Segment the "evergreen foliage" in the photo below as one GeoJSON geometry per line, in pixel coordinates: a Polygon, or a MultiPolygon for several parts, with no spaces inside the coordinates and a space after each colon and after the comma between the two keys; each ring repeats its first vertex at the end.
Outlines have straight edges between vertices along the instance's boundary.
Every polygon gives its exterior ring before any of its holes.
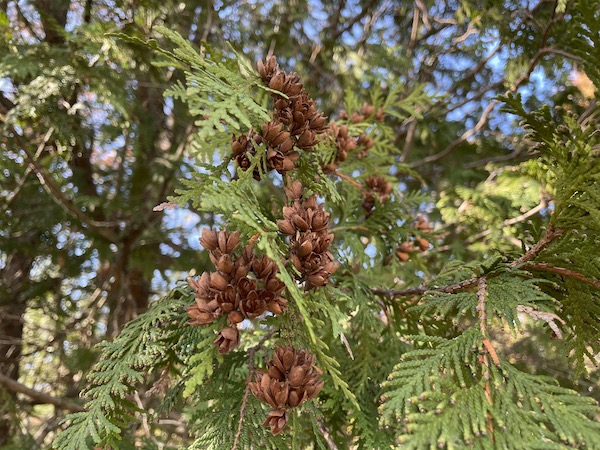
{"type": "MultiPolygon", "coordinates": [[[[176,314],[183,301],[166,300],[129,325],[114,343],[104,345],[104,359],[91,371],[88,411],[69,416],[73,424],[55,441],[58,449],[85,448],[85,436],[109,445],[137,409],[126,399],[134,384],[143,381],[139,371],[167,363],[180,365],[182,396],[192,401],[189,425],[198,437],[189,448],[281,448],[288,445],[298,449],[311,442],[321,442],[324,425],[327,439],[362,448],[383,448],[395,442],[402,448],[554,448],[590,446],[600,438],[600,427],[595,419],[600,412],[594,401],[555,384],[552,379],[525,373],[509,363],[510,357],[496,350],[489,334],[492,329],[522,330],[523,312],[535,319],[543,318],[555,332],[557,319],[571,336],[574,360],[583,368],[582,356],[592,357],[600,337],[588,318],[596,319],[598,260],[594,258],[589,268],[569,258],[569,271],[591,280],[586,286],[572,278],[550,280],[533,276],[558,260],[561,243],[577,233],[596,241],[600,199],[593,127],[581,124],[572,113],[554,119],[548,107],[526,113],[519,95],[502,98],[509,111],[519,116],[541,156],[522,167],[550,191],[555,203],[550,219],[538,240],[520,255],[489,256],[485,262],[451,263],[422,288],[420,301],[401,312],[374,296],[367,280],[380,270],[375,263],[414,233],[409,224],[411,211],[424,200],[419,194],[394,192],[390,198],[377,202],[374,213],[357,222],[356,211],[366,195],[361,183],[338,184],[320,169],[336,159],[334,141],[326,140],[314,154],[301,153],[298,174],[312,192],[321,193],[336,219],[338,255],[348,268],[357,267],[361,277],[346,269],[337,275],[337,285],[303,293],[284,261],[286,245],[277,231],[279,197],[274,206],[257,196],[252,172],[264,164],[259,153],[248,170],[230,176],[228,134],[248,131],[269,119],[265,109],[253,100],[259,79],[246,72],[249,67],[220,61],[222,56],[205,49],[199,54],[177,34],[167,33],[178,48],[169,54],[190,66],[185,82],[169,92],[187,103],[191,114],[209,118],[198,123],[200,142],[207,138],[226,162],[214,166],[208,165],[171,201],[192,202],[197,209],[220,214],[228,227],[242,232],[242,239],[257,239],[257,246],[276,263],[288,293],[289,309],[283,316],[267,317],[243,330],[255,343],[231,355],[217,356],[212,342],[212,326],[195,333],[176,314]],[[278,339],[312,350],[324,372],[326,385],[318,405],[306,406],[306,414],[294,415],[289,436],[272,437],[259,424],[263,410],[249,397],[245,381],[260,361],[255,358],[278,339]],[[371,235],[375,254],[365,257],[362,239],[371,235]],[[418,334],[408,334],[411,320],[439,321],[411,328],[418,334]],[[187,347],[195,348],[188,358],[179,353],[187,347]],[[372,419],[381,411],[380,432],[372,419]],[[393,354],[401,361],[393,367],[393,354]],[[383,342],[390,349],[377,350],[383,342]],[[167,352],[166,342],[176,345],[167,352]]],[[[354,120],[348,132],[375,137],[374,151],[341,167],[351,176],[359,172],[359,179],[380,172],[381,166],[394,164],[388,126],[354,120]]],[[[402,100],[392,88],[387,96],[373,95],[373,105],[398,120],[424,106],[417,91],[402,100]]],[[[276,191],[285,179],[268,176],[263,168],[260,177],[276,191]]],[[[497,208],[493,196],[482,197],[484,210],[497,208]]],[[[359,101],[349,93],[348,110],[359,110],[359,101]]],[[[392,301],[403,291],[380,291],[392,301]]]]}
{"type": "MultiPolygon", "coordinates": [[[[57,433],[51,444],[55,450],[154,448],[223,449],[594,449],[600,446],[600,408],[595,387],[600,346],[600,192],[599,91],[600,2],[542,1],[535,7],[512,1],[414,6],[402,1],[384,21],[397,31],[417,27],[397,47],[375,45],[371,35],[354,41],[356,50],[328,43],[336,28],[376,27],[380,42],[392,37],[376,23],[388,6],[382,1],[360,7],[354,23],[343,15],[345,2],[337,2],[337,22],[305,59],[293,48],[280,45],[279,31],[264,30],[286,76],[266,75],[269,58],[256,65],[253,31],[277,5],[257,5],[253,22],[234,23],[202,5],[202,20],[235,29],[238,40],[229,45],[173,27],[157,12],[172,6],[146,1],[127,27],[86,22],[76,34],[58,39],[64,47],[1,43],[0,75],[14,82],[16,95],[0,97],[2,124],[11,152],[0,176],[14,190],[0,216],[3,228],[0,281],[28,274],[27,291],[6,287],[6,298],[34,298],[39,322],[74,335],[62,342],[70,376],[84,374],[79,403],[66,404],[72,414],[55,414],[57,433]],[[233,264],[229,251],[201,252],[188,243],[200,224],[239,234],[241,248],[271,262],[286,302],[276,313],[267,308],[253,318],[240,307],[227,312],[214,294],[232,286],[219,265],[233,264]],[[585,74],[596,89],[591,96],[574,89],[552,93],[521,89],[538,66],[555,82],[569,71],[585,74]],[[289,363],[300,380],[310,376],[325,383],[294,403],[290,400],[292,369],[279,369],[271,362],[281,347],[302,351],[315,360],[289,363]],[[96,141],[109,149],[123,144],[123,154],[86,172],[96,141]],[[43,242],[45,255],[30,255],[9,239],[24,230],[43,242]],[[309,273],[298,256],[305,242],[331,259],[309,273]],[[105,277],[91,287],[90,276],[66,256],[90,258],[105,277]],[[25,212],[46,192],[53,202],[38,223],[25,212]],[[331,123],[317,133],[307,117],[311,106],[327,112],[331,123]],[[150,287],[134,277],[171,269],[163,285],[150,287]],[[182,211],[193,211],[198,223],[179,229],[171,224],[182,211]],[[233,148],[239,137],[247,137],[247,167],[242,167],[233,148]],[[85,107],[96,113],[108,104],[113,121],[78,115],[85,107]],[[215,345],[224,329],[240,331],[228,346],[215,345]],[[63,230],[69,219],[68,243],[44,229],[47,224],[63,230]],[[490,62],[496,52],[509,62],[499,76],[490,62]],[[89,103],[78,100],[82,84],[99,92],[89,103]],[[292,168],[272,164],[276,150],[293,162],[292,168]],[[190,304],[209,317],[190,325],[190,304]],[[87,295],[52,295],[62,289],[87,289],[87,295]],[[267,131],[279,119],[285,126],[270,140],[267,131]],[[324,223],[318,230],[308,223],[318,212],[324,223]],[[96,349],[78,335],[90,329],[96,349]],[[480,27],[492,40],[469,38],[480,27]],[[35,60],[54,61],[51,70],[42,70],[35,60]],[[273,139],[294,143],[287,154],[273,139]],[[142,285],[146,290],[143,305],[134,309],[142,285]],[[28,201],[11,203],[22,188],[28,201]],[[156,118],[144,110],[173,112],[156,118]],[[68,254],[57,251],[55,241],[70,248],[68,254]],[[26,159],[28,173],[14,175],[26,159]],[[451,39],[443,38],[444,29],[459,33],[451,39]],[[467,69],[450,69],[464,58],[467,69]],[[301,82],[302,94],[287,95],[301,82]],[[42,183],[26,179],[31,169],[42,183]],[[305,207],[314,194],[319,206],[305,207]],[[505,7],[513,16],[502,21],[505,7]],[[123,77],[113,74],[116,61],[123,77]],[[94,299],[106,295],[106,306],[94,299]]],[[[276,25],[292,39],[310,14],[298,11],[276,25]]],[[[10,396],[0,413],[16,417],[17,396],[10,396]]],[[[38,444],[35,437],[25,435],[4,446],[38,444]]],[[[259,283],[255,266],[246,278],[259,283]]],[[[53,28],[43,27],[48,40],[53,28]]]]}

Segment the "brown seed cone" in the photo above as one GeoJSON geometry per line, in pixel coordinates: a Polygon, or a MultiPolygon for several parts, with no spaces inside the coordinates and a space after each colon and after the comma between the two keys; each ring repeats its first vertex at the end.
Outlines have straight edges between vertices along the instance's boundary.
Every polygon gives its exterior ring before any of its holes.
{"type": "Polygon", "coordinates": [[[232,285],[228,285],[228,286],[216,295],[215,298],[220,308],[220,312],[224,314],[228,314],[238,309],[239,305],[239,299],[237,293],[235,289],[232,285]]]}
{"type": "Polygon", "coordinates": [[[253,149],[252,143],[251,142],[246,135],[242,135],[238,137],[232,136],[232,142],[231,146],[233,155],[237,156],[247,152],[253,149]]]}
{"type": "Polygon", "coordinates": [[[248,293],[246,297],[241,300],[240,305],[241,312],[249,319],[251,320],[261,315],[266,311],[267,303],[263,295],[260,294],[263,292],[258,292],[255,290],[253,290],[248,293]]]}
{"type": "Polygon", "coordinates": [[[387,182],[384,176],[368,176],[365,182],[366,186],[373,192],[378,195],[382,202],[390,195],[393,189],[392,183],[387,182]]]}
{"type": "Polygon", "coordinates": [[[358,123],[365,121],[366,117],[358,112],[356,110],[352,115],[350,121],[355,124],[358,123]]]}
{"type": "Polygon", "coordinates": [[[375,196],[377,196],[381,204],[387,200],[393,189],[392,184],[386,181],[386,179],[382,176],[368,176],[365,182],[367,188],[370,192],[367,193],[363,202],[363,207],[367,212],[369,216],[375,205],[375,196]]]}
{"type": "Polygon", "coordinates": [[[311,151],[317,143],[316,133],[310,130],[311,129],[306,129],[300,134],[296,143],[296,146],[306,151],[311,151]]]}
{"type": "Polygon", "coordinates": [[[237,311],[233,311],[229,313],[228,317],[228,321],[229,323],[234,325],[243,321],[244,320],[244,316],[241,312],[237,311]]]}
{"type": "Polygon", "coordinates": [[[286,411],[282,408],[274,409],[275,410],[270,411],[267,418],[263,424],[263,426],[270,427],[272,435],[277,435],[281,433],[287,424],[288,418],[286,411]]]}
{"type": "Polygon", "coordinates": [[[252,270],[257,277],[263,279],[268,278],[273,275],[277,272],[277,267],[274,261],[270,259],[267,255],[263,255],[263,256],[259,258],[255,257],[252,263],[252,270]]]}
{"type": "Polygon", "coordinates": [[[200,299],[196,299],[196,303],[185,309],[190,319],[188,322],[189,325],[195,326],[206,325],[211,323],[219,316],[218,307],[214,302],[207,302],[200,299]]]}
{"type": "Polygon", "coordinates": [[[421,237],[422,238],[417,238],[417,244],[422,251],[428,250],[430,246],[430,242],[426,239],[421,237]]]}
{"type": "Polygon", "coordinates": [[[375,110],[374,106],[364,102],[362,106],[362,114],[366,116],[369,116],[373,114],[375,110]]]}
{"type": "Polygon", "coordinates": [[[224,354],[228,353],[235,349],[240,343],[240,335],[238,329],[235,327],[227,327],[220,331],[217,337],[214,342],[219,348],[219,353],[224,354]]]}
{"type": "Polygon", "coordinates": [[[375,204],[375,197],[370,193],[366,193],[365,197],[362,203],[362,204],[363,209],[367,212],[367,216],[368,218],[371,214],[374,208],[375,204]]]}
{"type": "Polygon", "coordinates": [[[408,261],[410,259],[410,255],[408,253],[396,251],[396,254],[399,259],[404,262],[408,261]]]}
{"type": "Polygon", "coordinates": [[[254,381],[249,383],[250,390],[258,399],[277,409],[282,409],[286,407],[296,407],[306,400],[316,397],[322,388],[324,383],[318,378],[322,372],[314,365],[314,356],[303,350],[290,347],[278,347],[273,355],[273,359],[268,364],[268,369],[255,375],[254,381]]]}
{"type": "Polygon", "coordinates": [[[417,221],[416,228],[424,232],[432,232],[431,226],[425,217],[424,217],[420,215],[417,217],[417,221]]]}
{"type": "Polygon", "coordinates": [[[298,180],[294,180],[292,183],[284,188],[287,198],[293,200],[297,200],[301,198],[303,193],[303,188],[302,183],[298,180]]]}
{"type": "Polygon", "coordinates": [[[218,256],[225,254],[231,253],[238,247],[240,240],[240,236],[239,232],[235,232],[229,233],[227,230],[217,231],[206,228],[202,230],[202,237],[200,238],[200,242],[206,250],[218,256]]]}
{"type": "Polygon", "coordinates": [[[414,242],[410,241],[404,241],[398,246],[397,250],[402,252],[411,253],[409,252],[414,252],[414,242]]]}
{"type": "Polygon", "coordinates": [[[259,74],[264,82],[268,84],[271,79],[275,74],[278,70],[278,65],[275,56],[272,55],[265,58],[265,63],[260,59],[257,64],[259,74]]]}

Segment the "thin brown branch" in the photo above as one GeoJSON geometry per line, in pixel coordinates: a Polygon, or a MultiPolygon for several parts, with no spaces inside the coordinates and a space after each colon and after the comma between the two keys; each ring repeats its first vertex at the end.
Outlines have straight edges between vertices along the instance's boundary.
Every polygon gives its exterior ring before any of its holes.
{"type": "Polygon", "coordinates": [[[487,285],[486,277],[484,275],[478,279],[477,285],[478,287],[477,291],[478,303],[476,307],[479,317],[480,331],[483,337],[487,337],[487,312],[486,307],[487,285]]]}
{"type": "Polygon", "coordinates": [[[90,227],[102,237],[111,242],[118,242],[119,238],[117,234],[108,228],[116,225],[112,222],[101,222],[91,219],[86,215],[76,206],[72,200],[67,198],[54,180],[44,169],[34,156],[28,149],[28,145],[14,127],[10,126],[9,128],[13,134],[14,139],[18,143],[43,187],[54,201],[65,209],[71,214],[90,227]]]}
{"type": "Polygon", "coordinates": [[[408,46],[409,51],[412,53],[412,49],[415,47],[417,36],[419,24],[419,10],[417,6],[415,4],[415,7],[413,11],[413,18],[411,30],[410,39],[408,46]]]}
{"type": "Polygon", "coordinates": [[[565,321],[557,315],[553,313],[543,311],[539,311],[529,306],[520,305],[515,309],[518,311],[524,313],[528,315],[534,320],[541,320],[545,321],[554,333],[558,339],[562,339],[562,333],[555,321],[558,321],[564,325],[565,321]]]}
{"type": "Polygon", "coordinates": [[[237,430],[232,448],[232,450],[237,450],[243,427],[243,421],[244,421],[247,404],[249,397],[250,392],[249,381],[250,376],[247,381],[242,402],[240,409],[240,416],[237,430]]]}
{"type": "MultiPolygon", "coordinates": [[[[503,220],[503,226],[510,226],[524,221],[529,218],[533,216],[548,206],[544,198],[537,206],[526,212],[516,217],[509,219],[503,220]]],[[[488,229],[481,232],[471,236],[465,240],[465,244],[471,244],[477,241],[482,238],[491,234],[493,230],[492,229],[488,229]]]]}
{"type": "Polygon", "coordinates": [[[356,187],[358,189],[364,194],[366,194],[367,193],[364,187],[358,182],[349,176],[345,174],[338,171],[334,171],[333,174],[356,187]]]}
{"type": "Polygon", "coordinates": [[[393,289],[384,289],[376,288],[370,289],[374,294],[390,298],[417,295],[421,295],[427,292],[455,293],[467,289],[476,285],[480,277],[474,277],[451,285],[440,287],[435,287],[421,286],[399,290],[393,289]]]}
{"type": "Polygon", "coordinates": [[[0,384],[11,391],[23,394],[43,404],[51,404],[62,409],[75,412],[84,412],[85,410],[82,405],[63,399],[54,397],[48,394],[32,389],[5,375],[0,372],[0,384]]]}
{"type": "Polygon", "coordinates": [[[321,419],[319,418],[317,421],[318,427],[326,442],[329,449],[330,450],[338,450],[338,448],[335,443],[329,431],[321,419]]]}
{"type": "Polygon", "coordinates": [[[484,110],[479,120],[475,126],[465,132],[446,147],[443,151],[427,157],[419,161],[409,164],[410,168],[418,167],[438,160],[446,156],[461,144],[478,132],[487,124],[491,111],[501,102],[497,101],[492,101],[484,110]]]}
{"type": "MultiPolygon", "coordinates": [[[[371,292],[376,295],[391,298],[420,295],[429,292],[456,293],[470,288],[478,284],[482,276],[470,278],[454,284],[440,287],[419,286],[405,289],[392,289],[372,288],[371,292]]],[[[511,267],[515,267],[520,266],[534,259],[552,242],[564,233],[565,229],[556,229],[551,224],[543,237],[521,257],[510,264],[511,267]]],[[[531,265],[527,265],[523,268],[530,268],[531,265]]],[[[595,280],[586,279],[590,282],[595,280]]]]}
{"type": "MultiPolygon", "coordinates": [[[[28,165],[25,170],[23,176],[17,181],[17,185],[14,190],[10,192],[3,207],[3,211],[7,210],[10,204],[18,194],[21,189],[25,183],[32,169],[32,165],[28,165]]],[[[43,138],[36,151],[35,156],[36,161],[40,156],[43,150],[44,150],[54,131],[54,127],[51,127],[43,138]]]]}
{"type": "MultiPolygon", "coordinates": [[[[489,363],[488,353],[491,356],[495,364],[499,366],[499,361],[496,352],[488,338],[487,325],[487,309],[486,305],[487,291],[487,285],[486,276],[481,276],[478,281],[478,287],[477,292],[478,302],[476,309],[479,316],[480,329],[483,341],[483,353],[479,359],[482,365],[483,373],[483,377],[485,381],[484,391],[486,399],[489,405],[492,406],[493,402],[491,394],[491,389],[489,363]]],[[[494,433],[493,418],[488,411],[486,421],[487,427],[490,433],[490,438],[493,443],[494,440],[494,433]]]]}
{"type": "Polygon", "coordinates": [[[566,231],[563,229],[555,229],[552,223],[547,230],[544,236],[530,249],[522,256],[511,264],[512,267],[515,267],[530,261],[534,259],[552,242],[557,238],[562,235],[566,231]]]}
{"type": "Polygon", "coordinates": [[[373,7],[377,4],[378,0],[371,0],[367,2],[359,13],[347,22],[345,26],[340,30],[336,31],[331,37],[331,41],[335,41],[346,32],[351,30],[353,26],[365,17],[373,7]]]}
{"type": "Polygon", "coordinates": [[[558,274],[577,279],[586,283],[600,290],[600,281],[592,279],[578,272],[573,270],[560,267],[553,266],[546,263],[537,263],[535,264],[526,264],[523,268],[530,270],[536,270],[553,272],[558,274]]]}
{"type": "Polygon", "coordinates": [[[255,368],[254,357],[257,351],[262,348],[265,342],[276,332],[272,329],[254,346],[247,351],[248,369],[248,374],[246,382],[246,386],[240,409],[240,416],[237,429],[232,448],[232,450],[237,450],[243,429],[243,424],[250,392],[249,384],[254,373],[255,368]]]}
{"type": "Polygon", "coordinates": [[[414,145],[416,129],[417,127],[417,121],[413,118],[412,122],[409,124],[402,153],[400,157],[400,162],[405,162],[408,157],[414,145]]]}

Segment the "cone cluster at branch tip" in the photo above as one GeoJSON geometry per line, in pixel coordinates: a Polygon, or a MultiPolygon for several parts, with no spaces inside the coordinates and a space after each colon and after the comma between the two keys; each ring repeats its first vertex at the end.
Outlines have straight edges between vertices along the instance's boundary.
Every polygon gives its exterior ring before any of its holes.
{"type": "Polygon", "coordinates": [[[314,364],[314,356],[303,350],[290,347],[278,347],[272,359],[268,364],[268,369],[256,374],[253,382],[249,382],[249,387],[252,393],[260,400],[273,407],[263,425],[271,427],[271,432],[275,435],[279,434],[285,427],[288,419],[287,409],[297,407],[305,401],[316,397],[322,389],[324,382],[320,380],[321,371],[314,364]]]}
{"type": "Polygon", "coordinates": [[[329,214],[323,210],[322,205],[318,204],[316,194],[304,199],[303,194],[304,190],[300,181],[296,180],[285,190],[288,198],[293,201],[292,206],[284,206],[283,211],[284,218],[277,221],[280,232],[290,236],[290,259],[295,268],[301,273],[301,279],[305,280],[309,289],[326,285],[330,276],[338,269],[339,263],[335,262],[332,254],[329,249],[335,235],[328,232],[329,214]]]}
{"type": "Polygon", "coordinates": [[[367,212],[367,217],[371,214],[375,205],[375,197],[378,197],[380,203],[384,203],[389,197],[392,192],[393,188],[392,184],[386,180],[384,176],[370,176],[366,178],[365,183],[367,190],[362,206],[367,212]]]}
{"type": "MultiPolygon", "coordinates": [[[[275,56],[269,56],[265,62],[258,60],[258,71],[264,83],[271,89],[281,92],[286,96],[273,93],[273,120],[264,124],[260,133],[250,130],[249,135],[233,136],[232,143],[232,152],[240,170],[247,170],[251,165],[250,156],[257,154],[257,147],[263,146],[266,150],[267,171],[274,170],[283,173],[294,169],[299,156],[297,149],[311,152],[319,141],[318,136],[328,130],[327,119],[318,111],[316,102],[309,97],[296,72],[288,73],[279,69],[275,56]]],[[[260,179],[260,171],[255,168],[253,176],[256,180],[260,179]]]]}
{"type": "Polygon", "coordinates": [[[287,301],[281,294],[285,286],[277,277],[278,270],[276,264],[265,255],[257,256],[252,245],[245,246],[240,252],[236,252],[240,242],[239,232],[216,231],[203,228],[200,241],[204,248],[209,251],[210,259],[217,269],[217,272],[205,272],[197,279],[187,280],[195,292],[195,303],[186,309],[190,318],[189,325],[207,325],[223,315],[227,316],[229,326],[221,331],[215,341],[220,353],[228,353],[239,345],[240,338],[236,324],[246,319],[253,319],[268,311],[274,314],[280,314],[287,308],[287,301]]]}
{"type": "MultiPolygon", "coordinates": [[[[375,141],[365,133],[361,133],[358,137],[350,134],[348,125],[340,125],[333,121],[329,125],[329,136],[334,142],[337,148],[337,152],[333,161],[323,167],[325,173],[333,173],[339,166],[343,162],[348,158],[349,153],[355,150],[359,150],[356,154],[356,158],[361,159],[366,156],[369,150],[375,145],[375,141]]],[[[361,111],[354,111],[350,118],[346,111],[342,110],[340,114],[340,119],[345,121],[350,120],[351,123],[358,123],[367,121],[371,118],[380,122],[384,120],[385,116],[383,109],[379,108],[375,113],[375,107],[367,103],[363,103],[361,111]]]]}

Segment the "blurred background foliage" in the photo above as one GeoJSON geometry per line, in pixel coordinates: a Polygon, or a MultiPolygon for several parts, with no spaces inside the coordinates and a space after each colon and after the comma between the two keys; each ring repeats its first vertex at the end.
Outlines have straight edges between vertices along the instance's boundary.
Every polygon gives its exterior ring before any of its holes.
{"type": "MultiPolygon", "coordinates": [[[[198,273],[208,269],[208,259],[198,244],[200,226],[210,226],[221,219],[189,206],[152,211],[201,168],[199,163],[220,163],[225,155],[206,151],[206,142],[199,142],[197,121],[178,97],[162,95],[184,80],[183,72],[175,67],[155,65],[156,55],[149,47],[113,37],[117,34],[166,44],[155,28],[162,26],[179,33],[198,48],[205,41],[215,50],[231,56],[232,49],[251,66],[268,53],[276,54],[283,69],[297,71],[311,95],[333,120],[345,109],[351,114],[365,102],[377,104],[390,96],[412,107],[386,117],[388,147],[378,147],[388,177],[400,193],[418,192],[421,197],[407,201],[408,221],[424,214],[435,228],[434,246],[402,262],[395,260],[373,282],[390,282],[389,273],[403,273],[405,285],[421,284],[453,258],[471,261],[495,251],[506,253],[520,250],[529,230],[538,230],[554,207],[544,179],[530,174],[543,172],[538,163],[526,163],[536,155],[535,144],[527,140],[515,116],[501,110],[498,94],[520,93],[528,110],[546,104],[582,114],[595,104],[595,89],[576,55],[565,50],[578,35],[572,23],[584,3],[562,0],[358,0],[308,1],[0,0],[0,362],[0,375],[55,397],[75,402],[97,353],[94,344],[115,337],[124,326],[193,270],[198,273]]],[[[57,430],[65,409],[31,396],[17,397],[12,390],[0,391],[0,448],[44,448],[57,430]]],[[[564,362],[556,363],[554,348],[561,343],[536,336],[539,325],[527,324],[528,339],[497,337],[532,372],[545,372],[572,387],[572,373],[564,362]]],[[[184,443],[188,435],[175,414],[168,432],[184,443]]],[[[596,377],[592,374],[576,389],[596,396],[596,377]]],[[[347,174],[362,173],[360,160],[347,174]]],[[[270,196],[267,182],[259,196],[270,196]]]]}

